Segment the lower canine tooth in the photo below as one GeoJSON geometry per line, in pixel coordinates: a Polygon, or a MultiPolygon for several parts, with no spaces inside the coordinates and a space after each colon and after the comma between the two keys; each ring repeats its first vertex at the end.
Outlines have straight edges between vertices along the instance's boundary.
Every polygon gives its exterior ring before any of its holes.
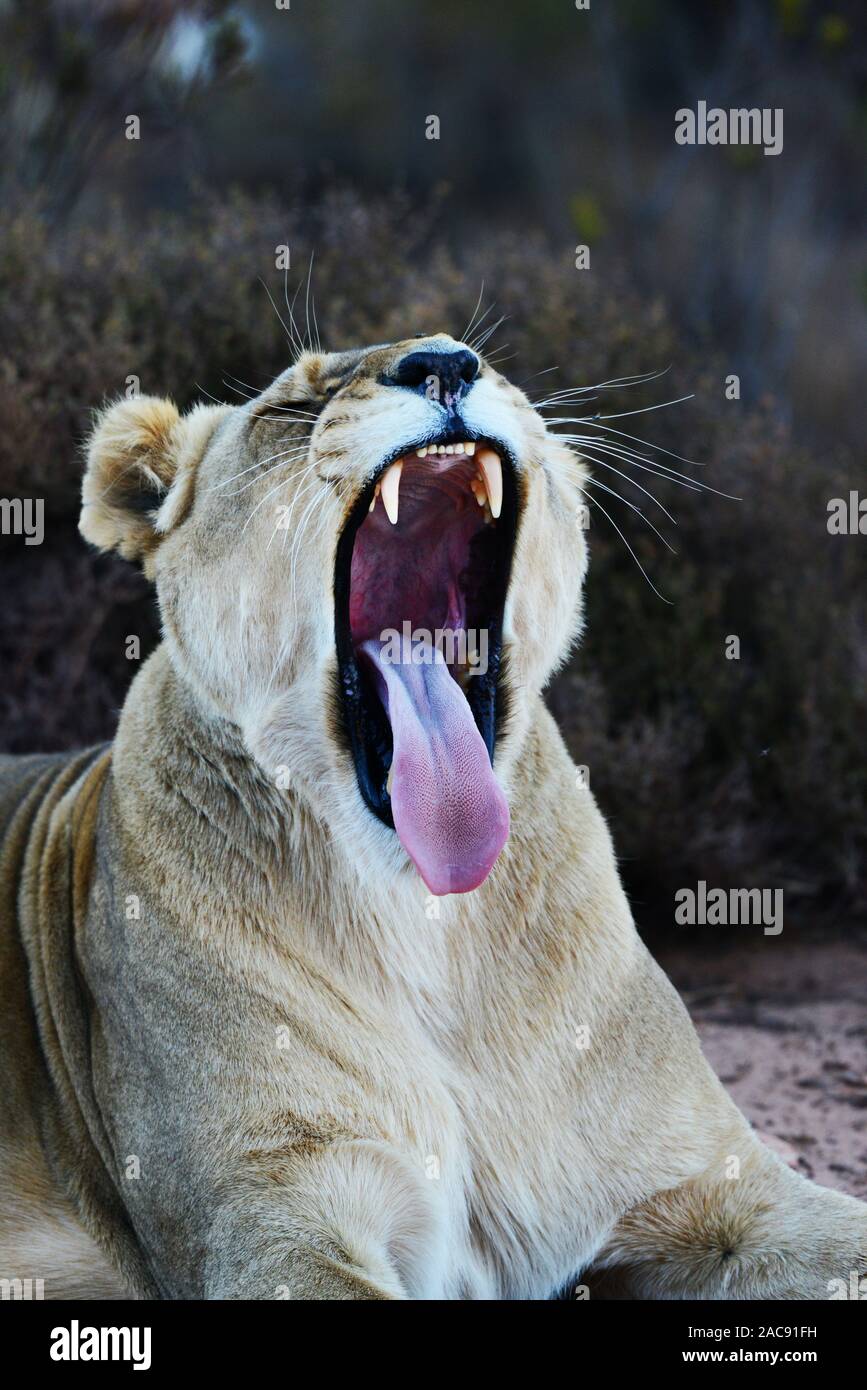
{"type": "Polygon", "coordinates": [[[402,458],[390,466],[383,475],[381,482],[381,496],[388,518],[393,526],[398,522],[400,477],[403,465],[402,458]]]}
{"type": "Polygon", "coordinates": [[[498,518],[501,512],[503,492],[502,471],[501,461],[497,453],[490,449],[486,448],[479,451],[476,460],[483,475],[493,518],[498,518]]]}

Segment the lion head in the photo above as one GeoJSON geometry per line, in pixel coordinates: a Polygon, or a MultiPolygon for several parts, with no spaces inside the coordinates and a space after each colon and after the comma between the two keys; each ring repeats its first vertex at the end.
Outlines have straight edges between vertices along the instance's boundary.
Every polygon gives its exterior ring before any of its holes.
{"type": "Polygon", "coordinates": [[[538,694],[578,633],[586,549],[581,521],[583,472],[580,462],[551,432],[526,396],[472,350],[444,333],[346,352],[305,352],[265,390],[236,405],[198,405],[182,417],[168,400],[142,397],[115,402],[100,414],[91,437],[83,489],[82,534],[96,545],[139,561],[156,584],[165,640],[178,676],[193,692],[204,718],[231,720],[260,768],[305,800],[360,865],[376,858],[379,873],[407,874],[409,857],[433,894],[472,891],[486,878],[509,832],[509,790],[538,694]]]}

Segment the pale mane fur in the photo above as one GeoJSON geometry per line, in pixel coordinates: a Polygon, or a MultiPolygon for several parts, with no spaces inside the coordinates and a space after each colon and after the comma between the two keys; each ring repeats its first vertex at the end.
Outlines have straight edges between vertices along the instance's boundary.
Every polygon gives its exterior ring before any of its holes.
{"type": "MultiPolygon", "coordinates": [[[[637,936],[607,830],[542,701],[542,689],[579,635],[587,550],[579,516],[584,466],[552,436],[524,394],[485,363],[462,411],[473,434],[501,439],[515,458],[522,509],[504,623],[508,709],[494,764],[509,801],[512,833],[489,878],[470,894],[431,900],[393,832],[366,809],[339,721],[333,599],[336,541],[357,497],[387,456],[436,429],[437,403],[381,384],[413,340],[349,353],[307,353],[252,402],[179,411],[163,399],[121,400],[100,412],[90,440],[80,529],[89,542],[142,564],[157,588],[164,640],[133,681],[112,747],[75,756],[0,760],[0,1063],[11,1082],[0,1103],[0,1278],[45,1277],[47,1296],[178,1298],[420,1299],[547,1298],[579,1277],[608,1296],[821,1298],[867,1259],[867,1207],[801,1179],[761,1144],[707,1065],[682,1003],[637,936]]],[[[456,347],[446,334],[424,345],[456,347]]]]}

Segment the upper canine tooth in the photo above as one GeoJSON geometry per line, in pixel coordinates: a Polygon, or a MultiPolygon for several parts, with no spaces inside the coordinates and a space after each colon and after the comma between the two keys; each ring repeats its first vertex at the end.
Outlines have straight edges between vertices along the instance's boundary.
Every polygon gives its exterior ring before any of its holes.
{"type": "Polygon", "coordinates": [[[492,515],[495,519],[500,516],[502,505],[503,489],[501,461],[497,453],[490,449],[486,448],[480,450],[476,457],[476,461],[480,468],[484,478],[492,515]]]}
{"type": "Polygon", "coordinates": [[[399,501],[399,489],[401,473],[403,465],[403,459],[399,459],[388,468],[381,479],[381,494],[386,513],[391,524],[395,525],[398,521],[399,501]]]}

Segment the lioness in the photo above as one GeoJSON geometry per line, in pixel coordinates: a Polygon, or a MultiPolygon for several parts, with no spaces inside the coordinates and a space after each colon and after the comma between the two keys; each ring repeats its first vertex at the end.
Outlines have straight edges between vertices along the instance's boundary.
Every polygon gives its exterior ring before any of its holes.
{"type": "Polygon", "coordinates": [[[584,472],[523,393],[461,342],[440,334],[351,352],[306,352],[264,392],[240,405],[200,405],[182,417],[168,400],[126,399],[101,413],[90,440],[80,529],[91,543],[141,563],[156,585],[165,638],[131,685],[113,745],[80,754],[7,759],[0,764],[0,1046],[2,1050],[0,1276],[44,1279],[46,1296],[343,1299],[548,1299],[579,1276],[613,1295],[652,1298],[819,1298],[866,1267],[867,1205],[806,1181],[763,1146],[708,1067],[681,1001],[636,934],[605,824],[543,705],[541,690],[576,638],[587,557],[580,513],[584,472]]]}

